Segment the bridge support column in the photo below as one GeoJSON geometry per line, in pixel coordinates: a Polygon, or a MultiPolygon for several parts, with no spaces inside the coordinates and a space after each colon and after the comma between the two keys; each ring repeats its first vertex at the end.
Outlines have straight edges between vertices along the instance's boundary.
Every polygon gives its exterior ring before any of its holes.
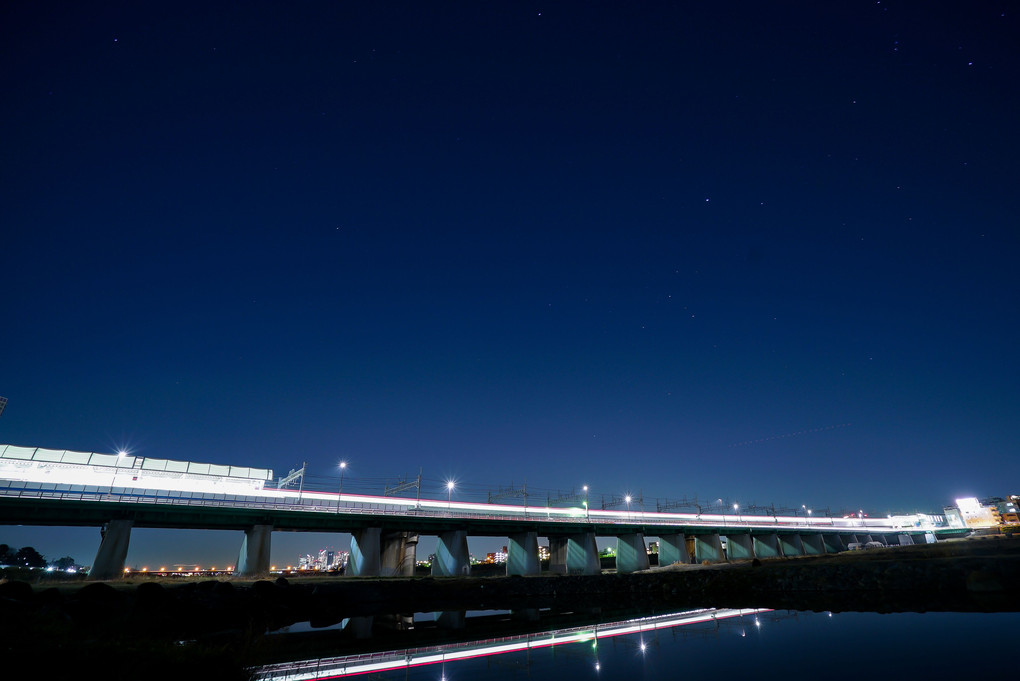
{"type": "Polygon", "coordinates": [[[804,554],[803,544],[799,535],[779,535],[782,554],[787,557],[799,556],[804,554]]]}
{"type": "Polygon", "coordinates": [[[898,535],[899,539],[899,545],[913,545],[913,541],[912,537],[908,534],[903,534],[898,535]]]}
{"type": "Polygon", "coordinates": [[[431,575],[436,576],[465,576],[470,574],[470,563],[467,540],[467,533],[462,529],[440,533],[436,547],[435,558],[431,567],[431,575]]]}
{"type": "Polygon", "coordinates": [[[838,534],[832,533],[828,533],[822,535],[823,545],[826,553],[838,553],[846,550],[846,547],[842,537],[838,534]]]}
{"type": "Polygon", "coordinates": [[[724,561],[720,535],[718,534],[708,534],[706,535],[695,535],[695,558],[697,563],[709,562],[711,563],[724,561]]]}
{"type": "Polygon", "coordinates": [[[846,535],[842,536],[842,538],[848,547],[851,543],[859,543],[863,542],[861,541],[856,534],[846,535]]]}
{"type": "Polygon", "coordinates": [[[727,535],[727,543],[726,556],[728,560],[750,560],[754,558],[753,542],[750,534],[735,534],[727,535]]]}
{"type": "Polygon", "coordinates": [[[411,532],[391,532],[381,537],[381,557],[380,576],[415,576],[416,548],[418,540],[418,534],[411,532]]]}
{"type": "Polygon", "coordinates": [[[690,563],[690,558],[687,548],[685,536],[682,534],[669,534],[665,535],[659,535],[659,567],[679,563],[687,564],[690,563]]]}
{"type": "Polygon", "coordinates": [[[464,630],[466,621],[466,611],[442,611],[437,613],[435,620],[438,628],[446,630],[464,630]]]}
{"type": "Polygon", "coordinates": [[[270,559],[271,537],[273,525],[256,525],[245,531],[245,536],[238,556],[235,574],[244,577],[253,577],[267,575],[271,566],[270,559]]]}
{"type": "Polygon", "coordinates": [[[821,534],[804,534],[800,536],[803,550],[805,555],[820,555],[825,552],[823,547],[821,534]]]}
{"type": "Polygon", "coordinates": [[[537,575],[540,571],[537,532],[522,532],[513,534],[508,537],[508,552],[506,568],[506,575],[537,575]]]}
{"type": "Polygon", "coordinates": [[[352,633],[355,639],[360,640],[371,638],[374,616],[358,616],[343,620],[341,624],[341,628],[352,633]]]}
{"type": "Polygon", "coordinates": [[[601,566],[593,532],[557,537],[549,537],[550,543],[550,571],[562,574],[601,574],[601,566]]]}
{"type": "Polygon", "coordinates": [[[643,533],[629,533],[618,537],[616,556],[616,570],[618,574],[626,574],[649,569],[649,561],[643,533]]]}
{"type": "Polygon", "coordinates": [[[346,574],[359,577],[379,576],[381,567],[381,528],[364,528],[352,533],[350,556],[346,574]]]}
{"type": "Polygon", "coordinates": [[[757,536],[753,536],[753,550],[756,558],[762,559],[777,558],[782,556],[779,544],[778,535],[774,534],[757,536]]]}
{"type": "Polygon", "coordinates": [[[111,520],[101,528],[101,544],[88,574],[88,580],[108,580],[123,577],[131,530],[133,524],[133,520],[111,520]]]}
{"type": "Polygon", "coordinates": [[[871,534],[857,534],[858,542],[865,543],[873,541],[871,534]]]}

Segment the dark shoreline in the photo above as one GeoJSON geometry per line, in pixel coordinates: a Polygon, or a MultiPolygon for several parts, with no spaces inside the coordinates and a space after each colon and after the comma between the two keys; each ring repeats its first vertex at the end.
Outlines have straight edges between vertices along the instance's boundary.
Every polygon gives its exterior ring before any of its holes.
{"type": "MultiPolygon", "coordinates": [[[[47,584],[0,583],[0,646],[7,660],[59,651],[67,658],[118,656],[130,660],[133,650],[150,658],[162,649],[173,661],[166,669],[187,669],[189,655],[208,653],[235,670],[284,647],[279,636],[266,636],[266,632],[304,621],[321,628],[351,617],[390,616],[415,612],[480,610],[543,611],[544,624],[524,617],[509,629],[531,631],[558,617],[598,621],[697,608],[767,608],[777,610],[899,612],[955,611],[960,612],[1020,612],[1020,541],[990,538],[822,556],[698,566],[672,566],[629,575],[433,578],[372,579],[307,577],[255,581],[227,580],[169,584],[151,579],[112,582],[47,584]],[[177,644],[181,640],[196,642],[185,651],[177,644]]],[[[345,644],[342,632],[322,631],[303,636],[318,648],[345,644]]]]}

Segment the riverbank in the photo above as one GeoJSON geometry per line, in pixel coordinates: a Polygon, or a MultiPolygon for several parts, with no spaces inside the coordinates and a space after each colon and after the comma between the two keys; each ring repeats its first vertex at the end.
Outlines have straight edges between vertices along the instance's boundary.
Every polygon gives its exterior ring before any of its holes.
{"type": "Polygon", "coordinates": [[[819,556],[710,565],[676,565],[628,575],[502,577],[357,579],[353,578],[304,577],[254,581],[227,579],[172,584],[152,578],[135,578],[106,583],[31,584],[11,581],[0,585],[0,645],[7,660],[56,651],[70,658],[126,665],[135,658],[168,658],[159,673],[193,669],[195,655],[208,655],[226,670],[241,668],[240,661],[259,657],[266,644],[266,632],[304,621],[323,628],[348,618],[437,611],[496,610],[543,612],[543,617],[584,612],[588,617],[611,619],[631,614],[713,607],[787,609],[791,610],[900,612],[949,611],[1004,612],[1020,611],[1020,541],[989,538],[819,556]]]}

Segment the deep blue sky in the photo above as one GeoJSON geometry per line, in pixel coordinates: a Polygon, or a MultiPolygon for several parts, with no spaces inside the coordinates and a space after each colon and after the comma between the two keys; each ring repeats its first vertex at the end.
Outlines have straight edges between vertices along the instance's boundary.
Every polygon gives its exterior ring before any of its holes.
{"type": "Polygon", "coordinates": [[[1020,14],[1006,2],[883,2],[840,3],[415,3],[102,3],[16,3],[0,13],[1,157],[0,393],[11,400],[0,421],[0,442],[265,467],[283,473],[304,461],[322,481],[346,458],[352,490],[422,470],[432,485],[454,476],[466,498],[512,482],[543,491],[590,484],[596,493],[677,497],[888,511],[936,510],[956,496],[1017,493],[1018,334],[1020,14]]]}

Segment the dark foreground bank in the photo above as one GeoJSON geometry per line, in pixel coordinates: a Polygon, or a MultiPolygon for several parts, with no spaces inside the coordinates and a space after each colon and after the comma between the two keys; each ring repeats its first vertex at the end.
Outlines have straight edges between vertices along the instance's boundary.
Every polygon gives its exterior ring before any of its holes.
{"type": "MultiPolygon", "coordinates": [[[[244,678],[243,668],[280,647],[280,637],[267,636],[267,632],[300,622],[323,628],[351,617],[474,610],[544,611],[550,617],[618,618],[623,615],[709,607],[784,609],[788,610],[900,612],[949,611],[1020,612],[1020,540],[984,539],[815,557],[707,566],[673,566],[630,575],[383,579],[306,578],[254,581],[207,581],[168,585],[155,580],[46,586],[13,581],[0,584],[0,650],[5,661],[28,670],[43,658],[49,670],[66,662],[76,668],[100,666],[107,678],[175,678],[200,666],[209,678],[244,678]]],[[[342,644],[343,634],[330,630],[318,638],[342,644]]],[[[523,619],[518,628],[538,625],[523,619]]]]}

